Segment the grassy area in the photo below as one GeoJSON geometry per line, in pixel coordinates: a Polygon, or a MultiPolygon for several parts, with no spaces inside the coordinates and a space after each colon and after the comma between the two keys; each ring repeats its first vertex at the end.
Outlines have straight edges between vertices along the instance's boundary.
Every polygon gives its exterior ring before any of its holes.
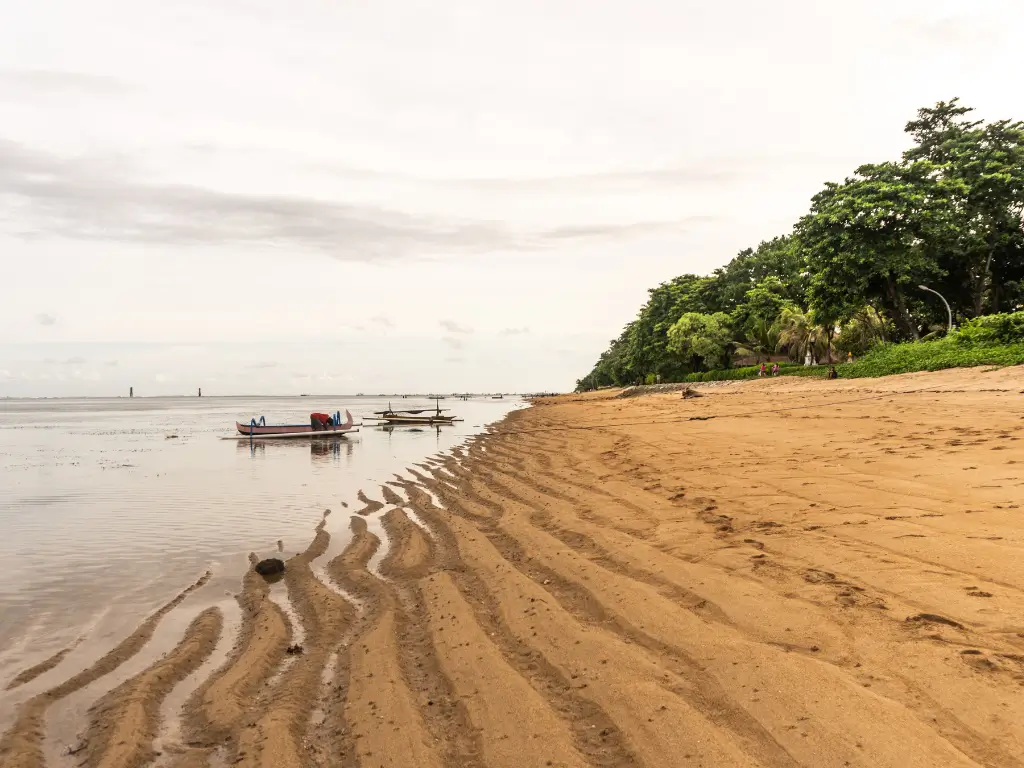
{"type": "MultiPolygon", "coordinates": [[[[837,363],[836,368],[840,378],[876,377],[904,373],[986,365],[1005,366],[1024,364],[1024,341],[1004,344],[968,343],[955,336],[927,342],[881,345],[853,363],[837,363]]],[[[750,366],[741,368],[692,374],[684,380],[695,382],[756,378],[759,366],[750,366]]],[[[829,366],[806,367],[798,364],[787,363],[780,365],[780,375],[825,377],[829,366]]]]}

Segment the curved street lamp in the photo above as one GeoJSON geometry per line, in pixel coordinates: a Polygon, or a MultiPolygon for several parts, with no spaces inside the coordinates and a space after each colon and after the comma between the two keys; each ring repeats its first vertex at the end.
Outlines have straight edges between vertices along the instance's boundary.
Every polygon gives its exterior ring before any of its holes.
{"type": "Polygon", "coordinates": [[[942,300],[946,307],[948,315],[948,332],[951,332],[953,327],[951,309],[949,304],[943,296],[935,290],[923,285],[917,286],[922,290],[935,294],[942,300]]]}

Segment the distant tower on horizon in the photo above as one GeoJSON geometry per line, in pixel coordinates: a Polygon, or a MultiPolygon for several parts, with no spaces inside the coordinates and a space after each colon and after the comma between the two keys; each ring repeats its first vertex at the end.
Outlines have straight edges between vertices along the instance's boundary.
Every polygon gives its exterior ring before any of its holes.
{"type": "Polygon", "coordinates": [[[130,393],[129,395],[131,399],[133,396],[133,387],[130,387],[130,393]]]}

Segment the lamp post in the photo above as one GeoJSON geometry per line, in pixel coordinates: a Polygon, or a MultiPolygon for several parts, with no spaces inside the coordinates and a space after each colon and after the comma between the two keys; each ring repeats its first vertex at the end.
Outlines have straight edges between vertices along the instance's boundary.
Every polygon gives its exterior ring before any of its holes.
{"type": "Polygon", "coordinates": [[[948,315],[948,332],[951,332],[953,327],[951,309],[949,304],[943,296],[935,290],[923,285],[917,286],[922,290],[935,294],[942,300],[946,307],[948,315]]]}

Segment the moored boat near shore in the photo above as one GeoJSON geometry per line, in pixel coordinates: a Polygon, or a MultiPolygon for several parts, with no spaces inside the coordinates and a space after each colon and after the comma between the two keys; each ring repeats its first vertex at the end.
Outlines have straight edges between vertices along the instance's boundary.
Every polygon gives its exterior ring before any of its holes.
{"type": "Polygon", "coordinates": [[[254,417],[249,424],[236,423],[236,427],[239,433],[245,436],[265,436],[301,435],[316,436],[338,434],[351,431],[354,425],[353,418],[350,412],[345,410],[346,421],[341,422],[340,411],[335,413],[333,417],[334,424],[315,431],[311,424],[267,425],[263,416],[257,421],[254,417]]]}
{"type": "Polygon", "coordinates": [[[369,418],[388,424],[405,425],[414,425],[418,424],[429,425],[439,425],[450,424],[461,420],[452,415],[447,415],[443,413],[446,409],[442,409],[438,406],[433,409],[402,410],[396,411],[392,409],[389,402],[389,409],[376,412],[369,418]]]}

